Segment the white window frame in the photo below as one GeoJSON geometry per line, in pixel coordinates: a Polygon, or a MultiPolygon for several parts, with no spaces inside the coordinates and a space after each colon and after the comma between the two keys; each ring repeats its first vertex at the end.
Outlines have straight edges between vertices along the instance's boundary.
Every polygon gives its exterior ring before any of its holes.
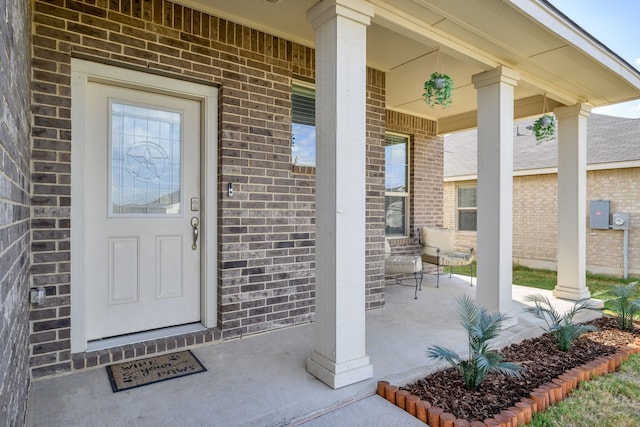
{"type": "Polygon", "coordinates": [[[477,233],[477,184],[465,184],[456,186],[456,216],[455,220],[456,226],[456,230],[462,232],[473,233],[477,233]],[[459,195],[460,189],[465,188],[476,188],[476,205],[473,207],[460,207],[459,195]],[[476,225],[475,230],[468,230],[460,228],[460,212],[462,211],[466,212],[475,211],[476,213],[476,225]]]}
{"type": "Polygon", "coordinates": [[[88,61],[80,59],[72,58],[71,63],[72,131],[72,143],[74,147],[71,157],[72,170],[71,177],[72,198],[76,201],[71,205],[71,258],[72,262],[71,289],[71,325],[70,336],[72,353],[80,353],[86,351],[87,343],[85,326],[87,313],[85,303],[86,298],[85,267],[86,263],[85,218],[84,194],[88,191],[86,185],[88,171],[84,166],[86,151],[86,142],[91,140],[91,129],[86,128],[88,100],[87,89],[89,82],[99,82],[144,90],[196,100],[202,104],[202,135],[201,152],[203,165],[202,176],[204,202],[201,210],[207,219],[203,226],[203,236],[208,236],[207,240],[201,240],[202,262],[201,276],[203,279],[200,291],[202,296],[201,313],[201,322],[204,327],[211,328],[216,326],[217,318],[217,252],[215,243],[217,239],[217,190],[218,104],[218,89],[213,86],[204,85],[88,61]]]}
{"type": "Polygon", "coordinates": [[[293,165],[300,166],[310,166],[315,167],[316,163],[316,144],[317,142],[316,138],[315,107],[315,86],[312,84],[304,82],[297,80],[293,80],[291,88],[292,99],[291,122],[292,127],[291,156],[291,161],[293,165]],[[312,162],[299,159],[294,153],[295,136],[294,129],[294,124],[297,124],[294,121],[294,112],[293,110],[294,106],[293,99],[294,87],[299,87],[305,89],[313,90],[314,96],[314,120],[313,129],[314,127],[313,146],[314,154],[312,162]]]}
{"type": "Polygon", "coordinates": [[[411,136],[406,134],[391,132],[385,132],[385,149],[387,145],[386,136],[388,135],[402,138],[406,140],[406,192],[390,192],[386,191],[386,152],[385,155],[385,236],[388,238],[399,238],[408,237],[410,232],[409,228],[410,214],[410,198],[411,194],[410,181],[411,174],[410,165],[411,165],[410,160],[411,136]],[[386,197],[404,197],[405,203],[404,228],[405,232],[404,234],[392,233],[387,232],[386,222],[387,218],[386,203],[386,197]]]}

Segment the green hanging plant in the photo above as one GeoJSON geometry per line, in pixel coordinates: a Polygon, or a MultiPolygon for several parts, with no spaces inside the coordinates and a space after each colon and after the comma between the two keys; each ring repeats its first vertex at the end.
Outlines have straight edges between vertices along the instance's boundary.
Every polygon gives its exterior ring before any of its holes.
{"type": "Polygon", "coordinates": [[[546,95],[545,92],[543,103],[543,115],[537,119],[534,123],[532,127],[536,140],[538,144],[551,140],[555,137],[556,123],[555,117],[549,113],[546,95]]]}
{"type": "Polygon", "coordinates": [[[532,129],[534,133],[537,143],[540,143],[552,140],[555,136],[556,124],[555,118],[549,114],[545,114],[534,122],[532,129]]]}
{"type": "Polygon", "coordinates": [[[440,105],[443,107],[447,107],[452,102],[453,80],[448,75],[436,72],[431,74],[431,75],[429,80],[425,81],[424,86],[424,91],[423,96],[426,103],[431,106],[440,105]]]}

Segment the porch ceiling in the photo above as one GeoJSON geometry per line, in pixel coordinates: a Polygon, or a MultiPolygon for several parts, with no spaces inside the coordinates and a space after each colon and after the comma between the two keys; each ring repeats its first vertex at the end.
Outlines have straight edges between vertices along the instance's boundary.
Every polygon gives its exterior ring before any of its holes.
{"type": "MultiPolygon", "coordinates": [[[[438,121],[440,134],[476,126],[476,92],[471,81],[472,75],[503,65],[521,72],[521,80],[516,89],[516,119],[542,113],[543,94],[549,98],[549,108],[585,102],[595,107],[640,98],[640,73],[598,41],[582,30],[545,0],[516,0],[506,1],[484,0],[369,0],[375,7],[375,15],[367,34],[367,50],[368,66],[387,72],[387,108],[438,121]],[[450,75],[455,82],[454,103],[446,109],[429,107],[421,99],[423,83],[435,69],[437,48],[441,53],[443,71],[450,75]]],[[[236,0],[232,1],[178,0],[182,4],[309,46],[314,46],[314,33],[306,19],[306,11],[318,0],[236,0]]]]}

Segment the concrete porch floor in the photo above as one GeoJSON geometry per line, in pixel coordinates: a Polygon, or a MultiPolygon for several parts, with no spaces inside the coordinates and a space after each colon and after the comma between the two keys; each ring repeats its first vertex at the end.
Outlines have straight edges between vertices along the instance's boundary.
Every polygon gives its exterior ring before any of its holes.
{"type": "MultiPolygon", "coordinates": [[[[266,426],[301,425],[305,427],[336,426],[419,426],[424,424],[374,394],[378,380],[385,380],[400,386],[424,376],[440,367],[424,356],[428,346],[436,344],[453,348],[462,353],[466,352],[465,334],[458,322],[455,298],[466,293],[475,296],[476,288],[460,277],[440,276],[440,288],[436,289],[434,276],[426,275],[418,301],[413,298],[413,278],[404,279],[405,286],[394,285],[389,280],[386,292],[386,307],[366,313],[366,350],[374,369],[374,378],[336,390],[327,387],[305,370],[306,359],[313,350],[314,324],[309,324],[217,344],[203,345],[192,350],[207,368],[207,372],[171,380],[113,394],[104,368],[83,371],[64,376],[34,381],[31,387],[27,420],[29,426],[266,426]]],[[[518,324],[504,331],[497,346],[501,347],[542,333],[540,321],[524,311],[523,296],[539,293],[549,296],[557,308],[569,308],[573,303],[551,298],[551,292],[513,286],[513,316],[518,324]]],[[[580,321],[598,317],[598,312],[581,313],[580,321]]]]}

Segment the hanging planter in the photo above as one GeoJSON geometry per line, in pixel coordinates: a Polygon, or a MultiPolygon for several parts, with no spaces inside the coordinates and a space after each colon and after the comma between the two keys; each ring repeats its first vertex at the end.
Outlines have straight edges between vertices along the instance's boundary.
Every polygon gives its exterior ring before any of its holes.
{"type": "Polygon", "coordinates": [[[436,63],[435,65],[436,71],[432,73],[429,80],[425,81],[424,86],[424,91],[423,96],[426,103],[431,106],[439,105],[446,108],[452,102],[453,80],[446,74],[442,73],[442,65],[439,48],[437,50],[436,63]]]}
{"type": "Polygon", "coordinates": [[[533,123],[533,133],[536,137],[536,142],[537,140],[539,145],[542,142],[551,141],[556,135],[556,121],[551,114],[545,114],[533,123]]]}
{"type": "Polygon", "coordinates": [[[555,136],[555,131],[556,125],[555,118],[549,114],[545,114],[534,122],[532,129],[534,133],[537,142],[540,143],[552,140],[555,136]]]}
{"type": "Polygon", "coordinates": [[[544,142],[554,139],[555,135],[556,125],[556,121],[553,115],[549,114],[547,102],[545,93],[543,108],[543,115],[537,119],[534,123],[532,127],[536,140],[538,144],[544,142]]]}
{"type": "Polygon", "coordinates": [[[424,84],[424,91],[423,96],[426,103],[431,106],[440,105],[444,107],[448,106],[452,101],[453,81],[448,75],[434,72],[429,79],[424,84]]]}

